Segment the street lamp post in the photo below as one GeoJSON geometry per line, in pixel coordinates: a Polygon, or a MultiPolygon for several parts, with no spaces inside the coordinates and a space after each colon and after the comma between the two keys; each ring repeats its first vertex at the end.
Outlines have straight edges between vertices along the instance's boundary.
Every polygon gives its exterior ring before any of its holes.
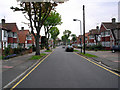
{"type": "MultiPolygon", "coordinates": [[[[72,20],[75,21],[80,21],[80,31],[81,35],[82,35],[81,23],[81,20],[75,19],[72,20]]],[[[81,40],[81,54],[82,52],[82,37],[81,37],[80,42],[81,40]]]]}

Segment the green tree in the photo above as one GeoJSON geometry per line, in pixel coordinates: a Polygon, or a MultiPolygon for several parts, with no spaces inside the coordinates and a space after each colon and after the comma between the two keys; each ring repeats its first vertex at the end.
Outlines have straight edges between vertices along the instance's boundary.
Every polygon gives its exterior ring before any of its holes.
{"type": "Polygon", "coordinates": [[[66,38],[66,43],[68,43],[68,40],[71,34],[71,31],[69,30],[65,30],[63,33],[65,40],[66,38]]]}
{"type": "Polygon", "coordinates": [[[72,38],[72,40],[75,44],[75,42],[77,39],[77,38],[76,34],[72,34],[71,36],[72,38]]]}
{"type": "Polygon", "coordinates": [[[57,25],[61,25],[62,24],[61,19],[61,15],[59,13],[55,12],[52,11],[46,20],[45,19],[44,26],[45,34],[47,41],[46,39],[47,43],[46,41],[46,47],[48,51],[49,47],[48,49],[49,44],[48,41],[50,36],[50,32],[49,32],[51,28],[57,25]]]}
{"type": "Polygon", "coordinates": [[[60,33],[58,28],[56,27],[52,27],[50,30],[51,38],[52,38],[54,43],[53,47],[55,48],[56,40],[57,37],[60,33]]]}
{"type": "Polygon", "coordinates": [[[58,4],[52,1],[48,1],[50,2],[20,2],[20,7],[13,7],[13,6],[10,8],[14,10],[12,11],[22,11],[22,12],[25,16],[25,18],[29,20],[30,24],[29,22],[30,29],[31,27],[31,32],[33,35],[35,39],[36,45],[36,55],[40,55],[40,49],[39,44],[40,32],[43,25],[45,21],[49,15],[51,11],[55,9],[55,8],[58,4]],[[37,32],[36,34],[34,33],[37,32]]]}
{"type": "Polygon", "coordinates": [[[64,44],[66,45],[67,40],[67,36],[65,35],[64,34],[61,38],[64,44]]]}

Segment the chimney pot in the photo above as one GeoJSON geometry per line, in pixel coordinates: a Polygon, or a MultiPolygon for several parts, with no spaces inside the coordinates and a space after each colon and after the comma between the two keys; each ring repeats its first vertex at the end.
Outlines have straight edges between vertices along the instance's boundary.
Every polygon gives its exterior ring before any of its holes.
{"type": "Polygon", "coordinates": [[[24,27],[21,27],[21,30],[24,30],[24,27]]]}
{"type": "Polygon", "coordinates": [[[112,23],[115,23],[116,21],[116,19],[114,18],[112,18],[112,23]]]}
{"type": "Polygon", "coordinates": [[[2,24],[5,24],[5,19],[3,19],[1,20],[2,24]]]}
{"type": "Polygon", "coordinates": [[[99,26],[97,26],[96,29],[99,30],[99,26]]]}

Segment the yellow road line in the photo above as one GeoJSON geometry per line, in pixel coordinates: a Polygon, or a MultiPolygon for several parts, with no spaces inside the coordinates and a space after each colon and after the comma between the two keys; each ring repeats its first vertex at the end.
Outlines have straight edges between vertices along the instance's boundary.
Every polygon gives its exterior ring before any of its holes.
{"type": "Polygon", "coordinates": [[[12,90],[18,86],[27,76],[28,78],[28,75],[30,75],[42,62],[49,56],[53,53],[53,51],[49,54],[36,65],[31,71],[27,74],[17,83],[9,90],[12,90]]]}
{"type": "Polygon", "coordinates": [[[85,57],[78,54],[74,52],[75,54],[80,56],[90,62],[106,70],[120,77],[120,75],[119,74],[112,71],[98,64],[94,62],[89,59],[88,59],[85,57]]]}

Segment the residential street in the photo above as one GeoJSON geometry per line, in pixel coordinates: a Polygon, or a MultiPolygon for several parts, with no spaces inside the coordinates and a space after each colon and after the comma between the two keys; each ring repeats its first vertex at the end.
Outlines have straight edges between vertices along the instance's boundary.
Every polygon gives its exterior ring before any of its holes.
{"type": "Polygon", "coordinates": [[[19,84],[15,87],[18,88],[118,88],[118,81],[119,77],[116,75],[108,71],[103,69],[88,61],[80,56],[79,56],[72,52],[65,52],[64,48],[61,47],[57,47],[54,52],[49,56],[27,77],[19,84]]]}

